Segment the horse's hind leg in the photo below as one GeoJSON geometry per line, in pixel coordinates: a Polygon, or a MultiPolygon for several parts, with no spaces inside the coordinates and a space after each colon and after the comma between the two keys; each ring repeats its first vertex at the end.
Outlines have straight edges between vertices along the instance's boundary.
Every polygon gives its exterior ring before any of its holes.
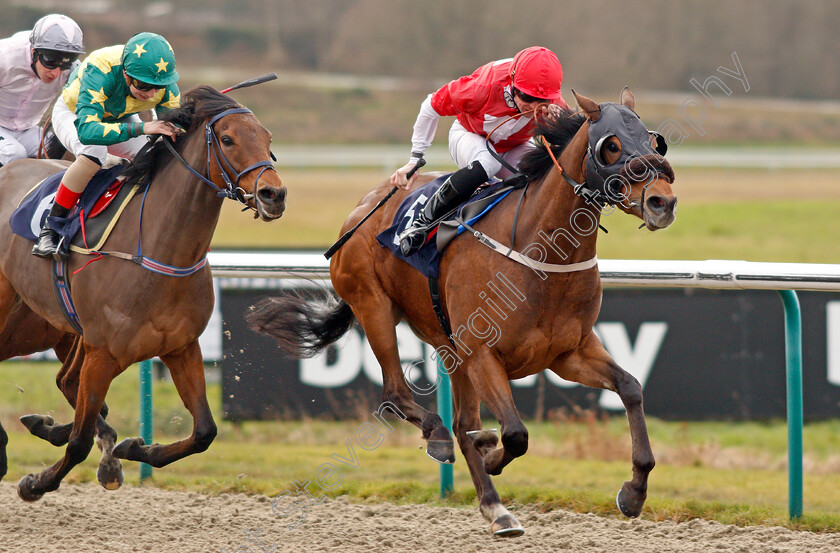
{"type": "MultiPolygon", "coordinates": [[[[73,334],[67,334],[53,348],[62,365],[56,377],[56,385],[60,389],[70,405],[75,408],[78,389],[78,382],[82,364],[84,347],[80,336],[73,334]]],[[[55,446],[67,445],[74,423],[56,424],[51,416],[45,415],[32,414],[23,416],[19,419],[31,434],[48,442],[55,446]]],[[[104,402],[102,412],[107,412],[104,402]]]]}
{"type": "Polygon", "coordinates": [[[439,415],[430,412],[416,403],[406,382],[400,361],[395,327],[397,322],[389,309],[381,307],[390,305],[390,301],[384,297],[366,296],[364,306],[375,306],[375,312],[370,312],[366,309],[355,310],[358,319],[364,329],[372,350],[381,367],[383,375],[383,403],[389,402],[397,406],[407,421],[421,429],[423,438],[427,440],[427,454],[433,459],[442,463],[451,463],[455,461],[453,440],[439,415]]]}
{"type": "MultiPolygon", "coordinates": [[[[71,406],[75,408],[79,384],[79,378],[84,357],[84,348],[82,338],[74,334],[68,334],[53,347],[57,355],[64,362],[56,378],[57,385],[71,406]]],[[[96,425],[95,443],[102,453],[97,473],[97,479],[104,488],[111,490],[118,489],[125,480],[120,461],[112,455],[112,451],[116,444],[117,432],[104,421],[108,411],[107,405],[103,403],[96,425]]],[[[33,414],[21,417],[21,421],[30,433],[49,442],[53,445],[60,446],[67,444],[73,428],[73,423],[57,425],[50,416],[33,414]]]]}
{"type": "Polygon", "coordinates": [[[8,437],[6,432],[0,423],[0,482],[7,472],[8,467],[7,462],[7,457],[6,450],[8,442],[8,437]]]}
{"type": "Polygon", "coordinates": [[[96,424],[103,402],[113,378],[123,370],[114,358],[105,348],[86,345],[84,362],[81,371],[78,395],[76,399],[75,417],[64,457],[58,462],[37,475],[29,474],[21,480],[18,486],[19,497],[27,501],[38,500],[44,493],[56,490],[68,472],[87,457],[93,445],[96,424]]]}
{"type": "Polygon", "coordinates": [[[636,517],[640,515],[646,498],[648,476],[654,467],[655,463],[647,431],[643,408],[642,388],[638,380],[617,365],[604,348],[599,339],[593,333],[584,341],[579,349],[555,360],[549,368],[564,379],[578,382],[589,387],[607,389],[617,393],[625,406],[630,429],[632,448],[633,480],[624,483],[617,496],[617,506],[625,516],[636,517]]]}
{"type": "MultiPolygon", "coordinates": [[[[113,450],[116,444],[117,434],[115,430],[107,424],[105,418],[108,412],[107,405],[103,402],[96,424],[95,443],[100,451],[101,455],[97,473],[97,479],[104,488],[110,490],[117,490],[125,479],[120,460],[113,456],[113,450]]],[[[56,378],[57,385],[71,405],[75,406],[77,400],[81,368],[84,361],[85,351],[82,338],[73,334],[73,340],[64,356],[65,361],[56,378]]],[[[65,344],[59,344],[63,348],[65,344]]],[[[60,347],[56,347],[57,353],[60,347]]]]}
{"type": "Polygon", "coordinates": [[[481,427],[480,410],[480,403],[473,387],[464,371],[456,370],[450,376],[452,384],[454,411],[453,429],[469,469],[479,502],[480,512],[491,524],[491,531],[496,535],[510,537],[519,536],[525,532],[518,520],[503,505],[490,476],[486,471],[483,456],[469,432],[479,431],[481,427]]]}
{"type": "Polygon", "coordinates": [[[144,462],[155,467],[161,467],[187,456],[204,451],[209,447],[216,435],[217,429],[207,402],[203,362],[197,339],[177,353],[159,357],[169,369],[174,383],[184,405],[193,417],[193,431],[187,439],[165,445],[158,444],[146,445],[141,438],[127,438],[120,442],[113,452],[116,457],[136,461],[144,462]]]}

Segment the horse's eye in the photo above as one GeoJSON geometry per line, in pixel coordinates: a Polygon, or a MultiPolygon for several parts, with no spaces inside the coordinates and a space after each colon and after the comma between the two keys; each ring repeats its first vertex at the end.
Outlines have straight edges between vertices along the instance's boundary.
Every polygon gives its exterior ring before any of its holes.
{"type": "Polygon", "coordinates": [[[619,145],[614,142],[610,142],[608,143],[607,144],[607,151],[612,152],[610,153],[615,153],[620,151],[619,145]]]}
{"type": "Polygon", "coordinates": [[[225,135],[226,136],[222,136],[221,141],[222,145],[229,146],[233,145],[233,141],[229,136],[225,135]]]}

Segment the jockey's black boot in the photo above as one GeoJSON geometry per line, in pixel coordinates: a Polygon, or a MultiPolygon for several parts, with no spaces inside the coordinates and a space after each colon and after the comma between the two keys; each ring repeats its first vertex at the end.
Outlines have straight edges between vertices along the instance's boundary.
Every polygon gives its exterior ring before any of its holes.
{"type": "Polygon", "coordinates": [[[483,167],[476,161],[467,166],[458,170],[450,176],[427,202],[421,211],[417,215],[411,226],[400,234],[400,249],[404,256],[414,255],[424,245],[431,227],[437,220],[445,215],[471,196],[479,186],[487,181],[487,175],[483,167]]]}
{"type": "Polygon", "coordinates": [[[32,251],[33,255],[46,258],[51,256],[57,260],[63,259],[67,259],[67,253],[59,251],[59,237],[55,230],[50,228],[49,219],[51,217],[63,218],[69,213],[69,209],[54,203],[48,216],[45,220],[37,242],[32,251]]]}

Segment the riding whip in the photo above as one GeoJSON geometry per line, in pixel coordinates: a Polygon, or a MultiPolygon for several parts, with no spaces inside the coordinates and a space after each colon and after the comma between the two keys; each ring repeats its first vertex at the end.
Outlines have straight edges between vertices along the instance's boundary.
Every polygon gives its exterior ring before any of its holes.
{"type": "Polygon", "coordinates": [[[278,78],[276,73],[272,72],[272,73],[267,74],[244,81],[231,87],[225,89],[220,92],[224,94],[237,89],[242,88],[249,87],[269,81],[274,80],[278,78]]]}
{"type": "MultiPolygon", "coordinates": [[[[352,228],[345,233],[326,251],[324,255],[326,259],[330,259],[333,254],[344,245],[360,226],[383,205],[389,200],[391,196],[397,192],[398,187],[394,186],[390,192],[377,203],[375,207],[352,228]]],[[[424,158],[420,158],[410,171],[405,175],[408,181],[426,162],[424,158]]]]}

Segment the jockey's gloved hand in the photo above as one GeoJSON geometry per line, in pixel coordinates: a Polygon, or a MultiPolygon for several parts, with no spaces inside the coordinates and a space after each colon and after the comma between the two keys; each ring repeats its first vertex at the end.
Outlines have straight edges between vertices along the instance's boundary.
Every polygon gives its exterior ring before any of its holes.
{"type": "Polygon", "coordinates": [[[414,183],[417,177],[417,172],[415,172],[409,180],[407,177],[408,173],[411,172],[422,158],[418,157],[412,157],[407,164],[396,171],[389,179],[390,184],[406,190],[410,189],[414,183]]]}

